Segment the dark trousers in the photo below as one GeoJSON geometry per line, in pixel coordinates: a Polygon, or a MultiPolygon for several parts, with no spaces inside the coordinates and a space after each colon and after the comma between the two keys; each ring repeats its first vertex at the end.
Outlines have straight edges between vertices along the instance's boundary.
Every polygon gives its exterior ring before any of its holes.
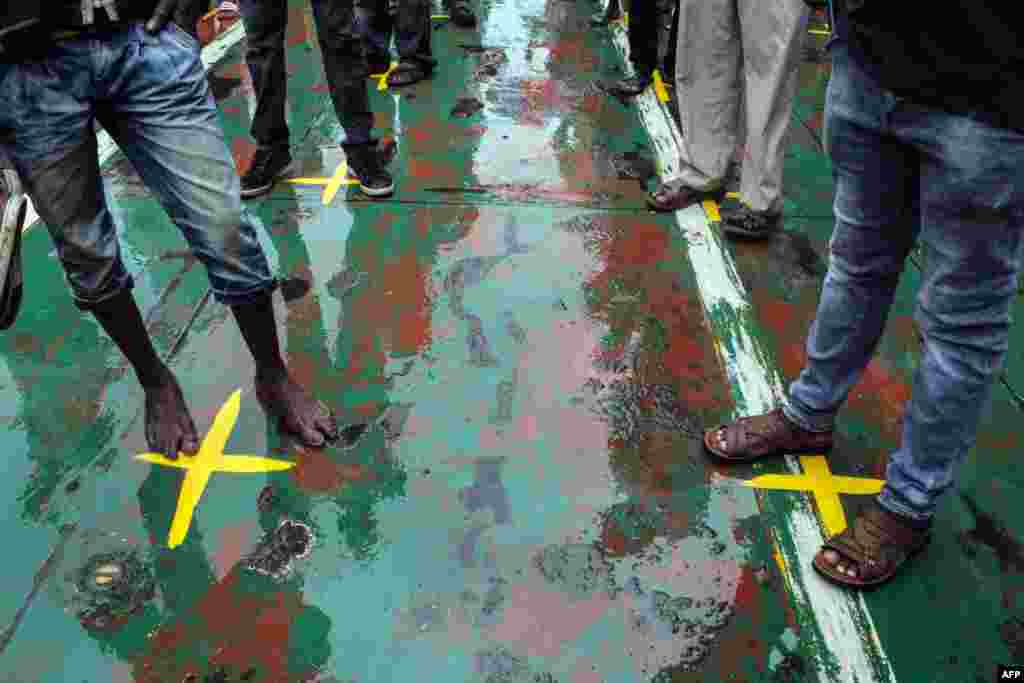
{"type": "Polygon", "coordinates": [[[368,35],[368,43],[370,54],[383,60],[384,55],[388,54],[393,33],[400,60],[414,60],[432,63],[431,37],[432,33],[431,17],[432,5],[431,0],[397,0],[397,7],[394,15],[389,11],[377,11],[370,21],[368,35]]]}
{"type": "Polygon", "coordinates": [[[670,5],[673,13],[665,63],[671,66],[675,65],[675,49],[677,40],[678,22],[674,20],[675,14],[678,10],[678,0],[671,0],[667,3],[656,0],[631,0],[629,11],[628,35],[631,61],[637,74],[650,75],[659,65],[659,45],[661,44],[662,28],[666,19],[665,15],[668,9],[664,5],[670,5]]]}
{"type": "MultiPolygon", "coordinates": [[[[354,0],[310,0],[314,15],[329,89],[337,117],[346,135],[345,144],[359,144],[370,142],[373,122],[368,95],[368,67],[364,51],[364,37],[361,33],[354,0]]],[[[246,57],[257,100],[251,131],[252,135],[261,147],[288,145],[289,133],[286,121],[286,84],[285,43],[288,19],[288,0],[242,0],[240,4],[247,37],[246,57]]]]}

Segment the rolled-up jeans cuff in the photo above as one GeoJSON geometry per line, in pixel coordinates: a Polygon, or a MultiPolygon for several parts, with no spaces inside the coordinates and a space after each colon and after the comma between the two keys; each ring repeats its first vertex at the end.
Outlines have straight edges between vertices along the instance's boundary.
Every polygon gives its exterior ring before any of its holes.
{"type": "Polygon", "coordinates": [[[931,514],[923,513],[907,506],[887,487],[884,487],[875,499],[879,505],[893,514],[904,517],[919,523],[923,523],[927,522],[932,518],[931,514]]]}
{"type": "Polygon", "coordinates": [[[117,278],[116,282],[96,296],[88,299],[82,298],[73,292],[72,296],[74,304],[79,310],[88,312],[115,298],[125,291],[134,289],[134,279],[130,274],[124,273],[123,277],[117,278]]]}
{"type": "Polygon", "coordinates": [[[220,303],[227,306],[231,306],[242,305],[252,303],[268,296],[274,292],[279,286],[279,282],[276,278],[272,278],[266,282],[250,288],[241,292],[237,291],[227,292],[213,290],[213,296],[220,303]]]}
{"type": "Polygon", "coordinates": [[[797,426],[806,431],[817,433],[830,432],[834,430],[835,422],[835,415],[810,415],[799,407],[793,400],[787,397],[783,400],[781,408],[784,415],[788,420],[797,426]]]}

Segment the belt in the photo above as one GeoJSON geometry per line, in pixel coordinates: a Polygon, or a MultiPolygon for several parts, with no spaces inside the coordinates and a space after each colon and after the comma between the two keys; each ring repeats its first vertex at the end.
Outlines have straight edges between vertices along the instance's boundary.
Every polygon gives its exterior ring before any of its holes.
{"type": "Polygon", "coordinates": [[[58,26],[51,34],[54,39],[65,39],[77,37],[91,32],[104,30],[135,21],[144,21],[148,19],[156,2],[141,2],[137,0],[78,0],[80,11],[69,17],[69,22],[58,26]]]}

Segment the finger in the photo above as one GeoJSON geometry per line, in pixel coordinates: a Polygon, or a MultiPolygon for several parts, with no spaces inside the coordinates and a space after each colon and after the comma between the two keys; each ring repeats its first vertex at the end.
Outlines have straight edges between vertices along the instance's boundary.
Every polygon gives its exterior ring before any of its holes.
{"type": "Polygon", "coordinates": [[[177,4],[177,0],[160,0],[152,16],[146,25],[146,29],[149,33],[154,34],[158,32],[165,26],[177,4]]]}

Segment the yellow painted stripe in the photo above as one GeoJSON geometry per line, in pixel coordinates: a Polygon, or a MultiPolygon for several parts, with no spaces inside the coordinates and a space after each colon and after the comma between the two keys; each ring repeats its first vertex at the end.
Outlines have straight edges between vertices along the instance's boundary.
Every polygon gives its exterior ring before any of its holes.
{"type": "Polygon", "coordinates": [[[257,473],[288,470],[294,467],[296,463],[294,462],[251,455],[232,455],[224,457],[218,468],[218,472],[241,473],[257,473]]]}
{"type": "Polygon", "coordinates": [[[669,96],[664,82],[660,74],[660,70],[656,69],[653,73],[653,82],[656,95],[661,102],[666,103],[669,101],[669,96]]]}
{"type": "Polygon", "coordinates": [[[398,61],[393,61],[386,72],[382,74],[374,74],[370,76],[379,79],[378,86],[378,91],[388,91],[388,84],[387,80],[388,78],[398,65],[398,61]]]}
{"type": "Polygon", "coordinates": [[[136,456],[137,460],[143,461],[163,466],[181,469],[190,469],[191,465],[189,461],[179,456],[179,460],[170,460],[161,454],[153,453],[144,453],[136,456]]]}
{"type": "Polygon", "coordinates": [[[333,200],[340,188],[345,184],[351,184],[357,181],[347,181],[347,162],[342,161],[324,191],[323,200],[323,205],[328,206],[333,200]]]}
{"type": "Polygon", "coordinates": [[[879,493],[884,486],[885,480],[876,479],[840,476],[834,476],[833,481],[838,492],[854,495],[873,495],[879,493]]]}
{"type": "Polygon", "coordinates": [[[331,182],[331,178],[322,178],[304,177],[302,178],[294,178],[286,180],[288,183],[310,185],[327,185],[331,182]]]}
{"type": "Polygon", "coordinates": [[[794,491],[811,491],[813,488],[813,484],[807,477],[796,475],[772,475],[761,475],[748,480],[743,481],[743,485],[752,488],[794,491]]]}
{"type": "Polygon", "coordinates": [[[447,20],[450,18],[449,15],[441,14],[437,14],[439,15],[432,15],[431,18],[433,20],[447,20]]]}
{"type": "Polygon", "coordinates": [[[703,201],[703,208],[704,208],[709,220],[713,222],[720,222],[721,218],[718,209],[718,205],[716,201],[708,199],[703,201]]]}

